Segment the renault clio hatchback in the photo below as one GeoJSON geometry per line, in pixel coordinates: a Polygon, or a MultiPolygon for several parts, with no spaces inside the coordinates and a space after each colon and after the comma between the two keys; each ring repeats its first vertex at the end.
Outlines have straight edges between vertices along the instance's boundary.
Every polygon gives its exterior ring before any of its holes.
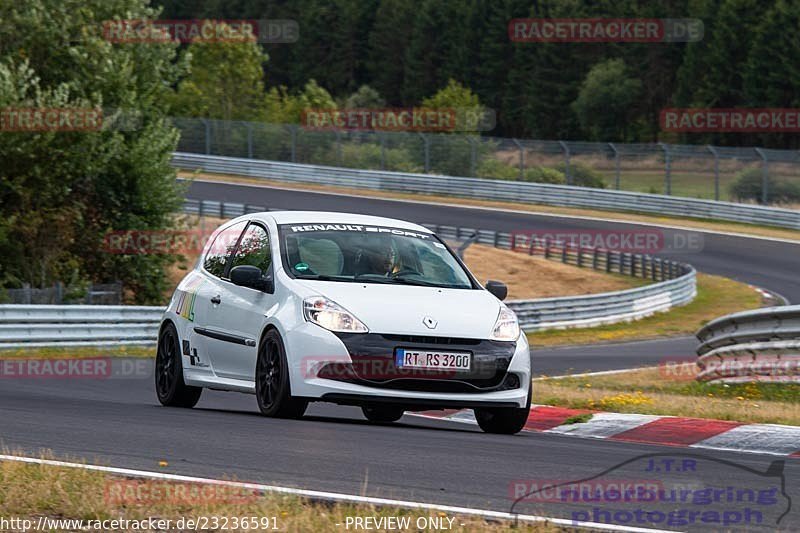
{"type": "Polygon", "coordinates": [[[273,417],[302,417],[309,402],[320,401],[359,406],[368,420],[393,423],[407,411],[472,408],[480,427],[487,432],[513,434],[524,428],[531,402],[530,350],[514,313],[501,302],[507,291],[503,283],[490,281],[483,288],[449,246],[425,227],[395,219],[340,213],[291,211],[248,214],[225,223],[212,234],[195,268],[180,282],[161,321],[156,358],[155,387],[159,401],[166,406],[194,407],[204,387],[255,394],[260,412],[273,417]]]}

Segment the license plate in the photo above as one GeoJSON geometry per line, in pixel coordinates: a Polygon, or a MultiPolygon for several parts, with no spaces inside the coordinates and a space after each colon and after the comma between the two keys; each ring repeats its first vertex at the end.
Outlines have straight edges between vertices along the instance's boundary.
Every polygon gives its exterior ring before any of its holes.
{"type": "Polygon", "coordinates": [[[469,370],[471,367],[471,362],[472,354],[464,352],[447,352],[407,349],[397,349],[395,355],[395,364],[399,368],[434,369],[457,370],[469,370]]]}

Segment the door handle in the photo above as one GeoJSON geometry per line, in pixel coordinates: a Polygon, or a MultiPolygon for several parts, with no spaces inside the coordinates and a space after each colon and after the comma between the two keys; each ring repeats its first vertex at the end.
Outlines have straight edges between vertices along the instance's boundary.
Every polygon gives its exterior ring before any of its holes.
{"type": "Polygon", "coordinates": [[[221,296],[219,295],[213,296],[210,300],[212,304],[220,304],[221,302],[221,296]]]}

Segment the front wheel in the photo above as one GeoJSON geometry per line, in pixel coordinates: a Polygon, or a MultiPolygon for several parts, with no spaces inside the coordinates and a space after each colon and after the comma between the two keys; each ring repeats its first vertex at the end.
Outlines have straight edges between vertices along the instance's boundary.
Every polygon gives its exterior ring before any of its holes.
{"type": "Polygon", "coordinates": [[[183,407],[190,408],[195,406],[199,400],[202,392],[202,388],[185,385],[183,377],[182,358],[180,350],[180,345],[176,328],[172,323],[168,323],[162,329],[159,335],[155,366],[155,386],[158,399],[163,406],[183,407]]]}
{"type": "Polygon", "coordinates": [[[282,339],[276,330],[269,330],[262,340],[258,354],[255,379],[256,383],[256,395],[259,408],[262,414],[272,417],[281,418],[302,418],[309,401],[292,397],[291,392],[287,359],[282,339]]]}
{"type": "Polygon", "coordinates": [[[394,422],[400,419],[404,415],[404,410],[399,408],[388,406],[363,406],[362,411],[365,417],[371,422],[388,423],[394,422]]]}
{"type": "Polygon", "coordinates": [[[530,386],[525,408],[486,408],[474,409],[475,417],[481,429],[486,433],[503,434],[515,434],[519,432],[524,428],[530,413],[530,408],[532,396],[532,386],[530,386]]]}

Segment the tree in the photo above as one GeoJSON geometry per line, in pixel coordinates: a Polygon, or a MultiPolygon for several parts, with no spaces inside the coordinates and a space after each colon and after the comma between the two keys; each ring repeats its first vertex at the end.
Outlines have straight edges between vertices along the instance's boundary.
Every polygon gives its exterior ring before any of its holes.
{"type": "Polygon", "coordinates": [[[588,131],[590,140],[607,141],[625,141],[627,128],[633,117],[633,105],[641,89],[641,81],[630,77],[623,59],[610,59],[594,66],[589,72],[572,107],[585,131],[588,131]]]}
{"type": "Polygon", "coordinates": [[[175,258],[168,256],[126,256],[106,253],[103,245],[105,232],[124,229],[157,230],[169,227],[182,196],[169,160],[177,142],[177,132],[165,122],[164,98],[167,87],[176,82],[180,72],[173,43],[114,44],[104,39],[101,22],[119,18],[151,19],[158,14],[143,0],[83,0],[79,6],[59,0],[29,0],[22,4],[0,3],[0,108],[103,109],[105,120],[102,129],[86,131],[36,131],[0,132],[0,262],[0,283],[7,288],[24,283],[46,287],[57,281],[82,283],[124,281],[126,290],[137,303],[161,303],[166,284],[164,270],[175,258]],[[135,118],[124,125],[114,120],[121,115],[135,118]]]}
{"type": "Polygon", "coordinates": [[[450,78],[447,85],[433,95],[422,100],[421,107],[439,110],[453,110],[456,118],[456,130],[461,131],[475,132],[482,126],[485,119],[486,108],[481,104],[479,97],[468,88],[450,78]]]}
{"type": "Polygon", "coordinates": [[[177,92],[171,100],[172,112],[178,116],[213,118],[228,120],[234,119],[243,120],[259,113],[264,93],[264,76],[263,65],[268,61],[268,56],[262,52],[259,45],[252,40],[233,41],[194,41],[188,48],[187,56],[191,66],[191,73],[179,83],[177,92]]]}
{"type": "Polygon", "coordinates": [[[276,123],[300,123],[303,111],[309,109],[322,109],[326,110],[337,109],[337,104],[329,92],[318,84],[315,79],[311,79],[305,85],[302,91],[296,94],[291,94],[289,90],[285,87],[272,88],[264,97],[263,112],[262,118],[267,122],[276,123]]]}
{"type": "Polygon", "coordinates": [[[402,105],[403,101],[403,88],[405,84],[405,68],[403,59],[409,43],[416,12],[416,4],[407,0],[382,0],[375,15],[375,19],[368,38],[366,69],[369,82],[380,94],[384,95],[391,105],[402,105]],[[400,60],[390,60],[395,57],[400,60]]]}
{"type": "Polygon", "coordinates": [[[350,109],[380,108],[386,105],[384,100],[377,91],[368,85],[362,85],[357,91],[349,96],[346,101],[344,107],[350,109]]]}

